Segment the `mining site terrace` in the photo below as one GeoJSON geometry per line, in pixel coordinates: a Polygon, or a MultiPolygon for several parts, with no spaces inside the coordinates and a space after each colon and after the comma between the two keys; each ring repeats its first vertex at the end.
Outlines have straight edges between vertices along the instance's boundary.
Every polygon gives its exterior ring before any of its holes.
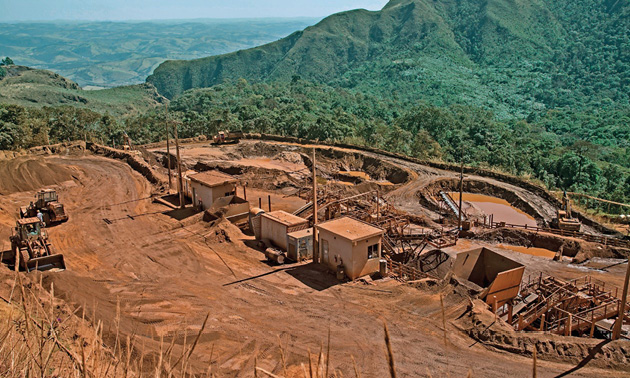
{"type": "MultiPolygon", "coordinates": [[[[314,149],[323,219],[327,199],[339,205],[335,211],[352,216],[359,206],[365,212],[376,201],[379,220],[389,210],[389,222],[403,228],[401,242],[393,241],[390,270],[387,275],[338,280],[335,273],[309,260],[278,265],[270,263],[247,222],[230,222],[220,211],[212,216],[190,204],[179,210],[175,194],[168,197],[167,150],[165,142],[129,151],[79,143],[39,148],[20,154],[6,155],[0,161],[0,250],[10,251],[9,239],[20,210],[44,187],[56,190],[70,220],[46,229],[56,251],[64,255],[66,270],[20,273],[22,279],[54,287],[54,295],[79,317],[102,324],[103,342],[112,347],[118,339],[133,338],[133,360],[143,359],[142,371],[151,376],[164,348],[182,351],[194,339],[208,318],[191,358],[187,373],[200,376],[211,370],[215,376],[254,377],[255,366],[278,376],[300,377],[321,354],[329,354],[331,376],[383,377],[389,374],[383,325],[387,324],[398,377],[440,376],[523,377],[532,375],[532,349],[537,349],[538,376],[627,376],[630,372],[630,342],[625,338],[611,342],[600,324],[553,333],[565,323],[549,324],[549,332],[531,329],[545,326],[544,318],[523,331],[515,330],[517,315],[509,322],[494,313],[492,304],[479,298],[479,293],[448,274],[397,273],[423,270],[414,262],[437,252],[446,259],[456,257],[458,253],[484,247],[525,267],[521,287],[551,277],[558,282],[597,282],[601,289],[620,299],[629,251],[624,243],[610,245],[609,240],[619,240],[605,226],[583,220],[582,232],[603,239],[587,239],[544,232],[559,207],[550,197],[511,181],[469,173],[464,174],[464,209],[474,225],[451,243],[445,243],[458,218],[449,210],[442,193],[459,194],[459,172],[368,151],[322,145],[243,138],[238,144],[213,146],[206,140],[182,143],[180,151],[184,173],[218,171],[237,179],[236,195],[245,198],[252,209],[297,212],[312,200],[312,158],[314,149]],[[528,229],[496,226],[484,206],[489,203],[497,206],[494,221],[510,224],[510,211],[530,221],[528,229]],[[404,239],[405,232],[415,235],[437,235],[438,249],[424,240],[415,242],[404,239]],[[368,192],[366,203],[341,201],[368,192]],[[485,202],[474,195],[495,198],[485,202]]],[[[0,296],[9,298],[15,285],[12,263],[0,266],[0,296]]],[[[173,184],[170,194],[176,193],[175,151],[171,144],[173,184]]],[[[572,325],[584,317],[575,315],[572,325]]]]}

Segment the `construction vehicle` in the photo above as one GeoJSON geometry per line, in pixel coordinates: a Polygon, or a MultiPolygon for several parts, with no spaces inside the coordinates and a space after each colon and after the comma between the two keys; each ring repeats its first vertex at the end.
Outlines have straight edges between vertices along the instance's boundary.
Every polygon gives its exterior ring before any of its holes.
{"type": "Polygon", "coordinates": [[[218,134],[213,137],[213,141],[212,145],[233,144],[239,143],[241,138],[243,138],[244,135],[242,131],[219,131],[218,134]]]}
{"type": "Polygon", "coordinates": [[[580,232],[581,228],[581,224],[580,221],[572,216],[570,201],[568,195],[565,190],[563,195],[562,204],[562,208],[557,210],[557,217],[552,219],[551,226],[554,228],[559,229],[565,231],[580,232]]]}
{"type": "Polygon", "coordinates": [[[44,222],[46,226],[56,223],[64,222],[68,220],[68,216],[65,212],[64,205],[58,202],[58,196],[56,191],[52,189],[44,189],[37,192],[35,203],[31,202],[30,206],[22,207],[20,210],[20,218],[29,218],[37,216],[38,211],[42,212],[44,222]]]}
{"type": "Polygon", "coordinates": [[[10,239],[14,260],[14,264],[27,272],[34,270],[66,269],[65,262],[62,254],[55,254],[47,234],[42,228],[42,224],[38,218],[32,217],[17,220],[15,228],[10,239]]]}

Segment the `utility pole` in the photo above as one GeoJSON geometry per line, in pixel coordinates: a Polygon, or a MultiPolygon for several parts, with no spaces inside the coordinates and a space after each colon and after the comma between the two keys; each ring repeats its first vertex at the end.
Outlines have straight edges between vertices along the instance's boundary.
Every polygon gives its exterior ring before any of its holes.
{"type": "Polygon", "coordinates": [[[178,182],[178,189],[180,206],[181,210],[185,208],[185,200],[183,190],[183,183],[181,166],[181,162],[179,146],[178,139],[178,122],[176,121],[174,125],[174,132],[176,147],[176,151],[177,165],[179,181],[178,182]]]}
{"type": "Polygon", "coordinates": [[[169,128],[168,108],[168,104],[166,104],[166,119],[165,123],[166,131],[167,151],[168,161],[167,166],[168,164],[168,173],[169,191],[169,193],[172,188],[172,184],[171,167],[172,162],[171,161],[170,147],[169,128]]]}
{"type": "Polygon", "coordinates": [[[316,161],[315,148],[313,148],[312,170],[313,190],[313,263],[319,263],[319,253],[317,233],[318,216],[317,191],[316,161]]]}
{"type": "Polygon", "coordinates": [[[459,213],[458,230],[462,230],[462,220],[463,192],[463,176],[464,170],[463,149],[463,144],[462,142],[461,153],[461,159],[460,180],[459,201],[459,213]]]}
{"type": "Polygon", "coordinates": [[[625,310],[629,284],[630,278],[630,260],[628,260],[628,265],[625,278],[623,291],[620,305],[619,309],[618,318],[614,326],[613,330],[612,339],[617,340],[620,338],[623,322],[625,315],[625,310]]]}

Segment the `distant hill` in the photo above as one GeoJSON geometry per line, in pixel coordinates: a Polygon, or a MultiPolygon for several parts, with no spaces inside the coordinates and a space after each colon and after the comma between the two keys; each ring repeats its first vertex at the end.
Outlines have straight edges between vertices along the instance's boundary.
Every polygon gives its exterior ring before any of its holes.
{"type": "Polygon", "coordinates": [[[300,18],[296,19],[214,20],[149,21],[141,22],[72,22],[0,23],[0,56],[13,58],[16,64],[54,71],[76,82],[82,86],[110,87],[142,83],[155,67],[167,59],[191,59],[230,52],[274,41],[302,28],[315,23],[317,19],[300,18]]]}
{"type": "Polygon", "coordinates": [[[163,101],[163,97],[159,95],[154,87],[149,84],[144,84],[100,90],[82,90],[78,84],[50,71],[42,70],[21,66],[2,67],[6,74],[5,78],[0,78],[0,103],[5,103],[36,107],[70,105],[76,107],[88,109],[102,113],[108,113],[115,116],[124,116],[141,114],[155,107],[163,101]]]}
{"type": "Polygon", "coordinates": [[[191,88],[210,87],[219,83],[244,78],[250,81],[291,81],[299,76],[303,79],[356,90],[396,100],[403,106],[423,100],[435,105],[464,104],[490,109],[501,118],[522,117],[548,108],[624,105],[629,103],[630,65],[630,7],[628,1],[610,0],[536,0],[524,1],[502,0],[392,0],[379,12],[356,10],[333,15],[312,26],[273,43],[251,49],[189,61],[167,61],[160,65],[148,79],[165,96],[172,98],[191,88]]]}

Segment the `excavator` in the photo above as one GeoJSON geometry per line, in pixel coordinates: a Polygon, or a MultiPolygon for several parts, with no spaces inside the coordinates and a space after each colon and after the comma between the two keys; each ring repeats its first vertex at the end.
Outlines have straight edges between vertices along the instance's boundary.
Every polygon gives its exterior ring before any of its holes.
{"type": "Polygon", "coordinates": [[[572,216],[570,201],[569,197],[566,191],[564,191],[562,202],[562,208],[557,210],[557,218],[552,219],[551,226],[554,228],[566,231],[580,232],[581,228],[581,224],[580,221],[572,216]]]}
{"type": "Polygon", "coordinates": [[[15,228],[10,238],[14,261],[15,266],[27,272],[38,270],[42,271],[46,270],[55,269],[65,270],[66,266],[62,254],[55,254],[47,234],[42,228],[42,224],[38,218],[32,217],[17,220],[15,228]]]}
{"type": "Polygon", "coordinates": [[[65,211],[64,205],[58,202],[58,196],[56,191],[52,189],[45,189],[38,191],[36,197],[36,202],[20,209],[20,218],[27,218],[36,217],[39,210],[43,215],[43,221],[47,227],[51,225],[51,224],[65,222],[69,218],[65,211]]]}

